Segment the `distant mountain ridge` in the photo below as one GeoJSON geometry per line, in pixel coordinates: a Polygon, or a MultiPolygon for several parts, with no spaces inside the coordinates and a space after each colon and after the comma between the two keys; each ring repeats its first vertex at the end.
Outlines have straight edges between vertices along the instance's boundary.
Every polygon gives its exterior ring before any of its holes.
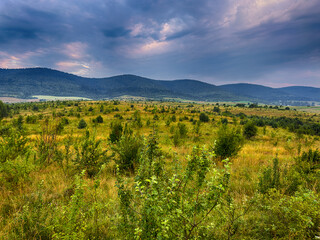
{"type": "Polygon", "coordinates": [[[104,78],[90,78],[82,77],[47,68],[28,68],[24,69],[0,69],[0,96],[4,96],[28,98],[34,95],[69,96],[85,97],[95,99],[115,98],[126,95],[156,99],[173,98],[180,98],[189,100],[204,101],[252,101],[266,103],[272,103],[296,101],[320,101],[320,88],[306,87],[294,86],[296,87],[274,88],[252,84],[243,83],[237,84],[230,84],[218,86],[200,81],[187,79],[167,81],[161,80],[155,80],[134,75],[122,75],[104,78]]]}

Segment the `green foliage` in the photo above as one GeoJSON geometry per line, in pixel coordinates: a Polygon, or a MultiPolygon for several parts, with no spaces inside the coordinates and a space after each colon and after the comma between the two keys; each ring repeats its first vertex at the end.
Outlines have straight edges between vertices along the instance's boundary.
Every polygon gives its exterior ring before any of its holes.
{"type": "Polygon", "coordinates": [[[111,143],[115,143],[119,141],[121,137],[123,132],[123,128],[121,122],[119,121],[116,121],[112,122],[110,126],[111,128],[111,132],[109,136],[109,141],[110,139],[111,143]]]}
{"type": "Polygon", "coordinates": [[[243,134],[246,139],[250,139],[256,136],[258,131],[258,129],[255,124],[251,121],[250,121],[246,123],[243,128],[243,134]]]}
{"type": "Polygon", "coordinates": [[[220,113],[221,110],[220,109],[218,106],[216,106],[213,108],[213,112],[220,113]]]}
{"type": "Polygon", "coordinates": [[[133,126],[137,128],[141,128],[143,126],[141,118],[141,115],[140,110],[139,112],[138,110],[134,112],[133,117],[133,126]]]}
{"type": "Polygon", "coordinates": [[[9,108],[7,104],[4,104],[1,100],[0,103],[0,120],[3,118],[7,117],[9,113],[9,108]]]}
{"type": "Polygon", "coordinates": [[[52,239],[52,232],[50,228],[52,217],[51,219],[50,212],[51,214],[50,208],[51,206],[46,204],[43,196],[44,192],[43,185],[43,181],[41,181],[37,188],[36,192],[30,196],[27,202],[23,205],[21,210],[18,212],[14,222],[12,226],[12,230],[9,235],[9,239],[26,239],[24,240],[33,239],[52,239]]]}
{"type": "Polygon", "coordinates": [[[120,139],[113,148],[114,152],[116,153],[117,157],[115,161],[121,171],[127,171],[134,172],[135,170],[138,166],[139,165],[140,153],[143,146],[142,138],[139,136],[133,134],[130,130],[131,129],[126,129],[126,130],[120,139]]]}
{"type": "Polygon", "coordinates": [[[221,118],[221,122],[223,125],[227,125],[228,123],[228,119],[226,118],[221,118]]]}
{"type": "Polygon", "coordinates": [[[180,134],[179,129],[174,128],[173,132],[173,136],[172,137],[174,146],[177,147],[181,142],[181,138],[180,134]]]}
{"type": "Polygon", "coordinates": [[[35,167],[30,160],[30,155],[28,152],[25,156],[19,157],[10,161],[3,162],[0,166],[0,184],[4,184],[2,185],[12,189],[19,185],[23,185],[29,182],[30,178],[29,174],[33,171],[35,167]]]}
{"type": "Polygon", "coordinates": [[[54,232],[53,239],[64,239],[68,240],[79,239],[87,239],[85,234],[87,228],[85,206],[86,204],[84,200],[84,188],[85,186],[83,182],[83,178],[85,174],[85,171],[83,171],[80,176],[76,176],[76,184],[75,191],[71,198],[70,202],[66,205],[62,207],[62,211],[59,211],[55,217],[53,227],[54,232]]]}
{"type": "Polygon", "coordinates": [[[35,115],[28,115],[25,120],[27,122],[25,123],[31,124],[35,124],[37,121],[37,116],[35,115]]]}
{"type": "Polygon", "coordinates": [[[87,127],[87,125],[86,121],[83,119],[82,118],[79,122],[78,127],[78,129],[83,129],[87,127]]]}
{"type": "Polygon", "coordinates": [[[178,125],[177,125],[180,136],[181,137],[183,138],[187,136],[188,130],[186,124],[182,123],[178,123],[178,125]]]}
{"type": "Polygon", "coordinates": [[[79,171],[81,171],[85,170],[89,177],[93,177],[99,172],[102,165],[107,163],[108,159],[107,152],[107,150],[103,150],[101,144],[101,140],[97,140],[95,134],[92,134],[92,136],[90,136],[90,132],[88,131],[87,130],[85,135],[75,146],[76,157],[73,161],[79,171]]]}
{"type": "Polygon", "coordinates": [[[0,137],[0,163],[3,163],[14,160],[19,156],[23,157],[27,153],[28,149],[27,143],[29,140],[24,134],[16,129],[12,128],[8,128],[6,132],[6,133],[1,136],[0,137]]]}
{"type": "Polygon", "coordinates": [[[305,174],[308,174],[317,171],[319,168],[320,170],[320,153],[318,150],[314,150],[314,152],[311,148],[308,152],[303,152],[301,156],[297,158],[297,166],[299,171],[305,174]]]}
{"type": "Polygon", "coordinates": [[[41,167],[44,167],[49,165],[56,161],[59,155],[58,151],[58,146],[59,142],[57,138],[57,130],[60,131],[57,127],[53,125],[47,120],[42,127],[42,130],[40,135],[37,139],[35,145],[36,153],[37,157],[36,160],[37,164],[41,167]]]}
{"type": "Polygon", "coordinates": [[[277,111],[267,109],[252,109],[221,105],[221,116],[216,115],[214,124],[205,124],[194,118],[213,109],[211,104],[197,104],[154,102],[127,100],[119,102],[114,107],[112,101],[96,102],[74,102],[70,101],[10,104],[11,117],[0,120],[0,239],[313,239],[320,237],[319,204],[320,154],[317,148],[320,138],[309,135],[317,132],[319,115],[289,111],[281,113],[287,117],[267,117],[277,111]],[[205,148],[194,147],[190,156],[186,156],[191,150],[192,141],[202,144],[208,143],[216,135],[216,155],[219,160],[236,154],[242,146],[246,126],[250,123],[265,129],[264,137],[247,142],[246,149],[234,163],[232,170],[235,174],[229,181],[228,165],[226,161],[217,161],[214,154],[205,148]],[[90,124],[87,129],[97,128],[97,135],[86,131],[78,131],[74,122],[78,114],[86,120],[91,119],[95,122],[101,109],[106,124],[90,124]],[[259,168],[267,158],[272,159],[274,150],[278,155],[267,167],[259,168]],[[110,129],[106,129],[114,115],[119,110],[114,121],[110,129]],[[228,118],[233,124],[220,124],[220,120],[228,118]],[[176,145],[178,154],[172,153],[172,144],[176,145]],[[139,128],[139,119],[146,122],[143,128],[139,128]],[[107,155],[108,144],[111,144],[112,154],[107,155]],[[242,129],[233,127],[241,120],[242,129]],[[69,116],[73,124],[68,125],[69,121],[65,116],[69,116]],[[251,116],[256,112],[264,117],[251,116]],[[179,120],[176,124],[172,122],[172,117],[179,120]],[[49,122],[53,115],[56,123],[49,122]],[[284,129],[271,130],[270,126],[284,129]],[[153,134],[145,138],[152,131],[160,134],[153,134]],[[108,164],[110,157],[115,164],[108,164]],[[269,148],[277,143],[277,148],[269,148]],[[38,111],[35,116],[31,111],[38,111]],[[156,116],[157,122],[151,119],[156,116]],[[93,111],[88,113],[90,106],[93,111]]]}
{"type": "Polygon", "coordinates": [[[98,116],[94,119],[93,120],[94,123],[103,123],[103,117],[100,115],[98,116]]]}
{"type": "Polygon", "coordinates": [[[265,168],[262,174],[259,179],[259,191],[264,194],[265,192],[266,194],[268,190],[272,188],[277,189],[279,190],[280,186],[280,173],[279,162],[278,158],[274,158],[273,160],[273,164],[272,168],[270,167],[265,168]]]}
{"type": "Polygon", "coordinates": [[[206,113],[201,113],[199,117],[199,120],[202,122],[209,122],[209,118],[208,115],[204,114],[206,113]]]}
{"type": "MultiPolygon", "coordinates": [[[[118,228],[123,234],[124,239],[197,239],[204,230],[206,225],[206,220],[219,203],[221,198],[228,187],[229,173],[227,164],[224,169],[218,169],[213,165],[212,154],[204,149],[194,148],[192,154],[188,159],[188,163],[185,170],[180,170],[178,162],[173,172],[169,171],[159,170],[157,162],[154,157],[149,157],[145,154],[141,164],[135,181],[133,185],[125,183],[119,174],[117,180],[118,194],[120,199],[121,213],[121,223],[118,228]]],[[[153,151],[147,148],[146,151],[153,151]]]]}
{"type": "Polygon", "coordinates": [[[234,128],[231,128],[224,124],[223,124],[218,131],[217,136],[217,137],[214,148],[216,154],[218,158],[223,159],[231,157],[236,156],[242,147],[243,141],[242,137],[239,131],[234,128]]]}
{"type": "Polygon", "coordinates": [[[269,191],[269,196],[267,197],[262,196],[258,199],[256,208],[260,213],[250,220],[247,225],[250,229],[247,229],[248,239],[259,239],[262,235],[264,239],[314,239],[319,236],[320,216],[319,214],[320,210],[320,206],[319,195],[318,195],[311,191],[299,191],[293,196],[282,195],[280,192],[274,189],[269,191]]]}

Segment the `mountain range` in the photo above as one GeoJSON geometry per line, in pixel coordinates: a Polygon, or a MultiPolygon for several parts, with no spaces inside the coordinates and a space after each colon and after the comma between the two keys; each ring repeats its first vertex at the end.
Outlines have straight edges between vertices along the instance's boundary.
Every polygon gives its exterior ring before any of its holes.
{"type": "Polygon", "coordinates": [[[27,68],[25,69],[0,69],[0,97],[10,97],[29,98],[35,95],[66,96],[70,97],[74,96],[95,99],[107,99],[119,97],[126,95],[156,99],[178,98],[196,101],[247,101],[273,104],[285,103],[289,104],[294,102],[309,101],[320,102],[320,88],[298,86],[279,88],[273,88],[260,85],[244,83],[222,85],[218,86],[200,81],[187,79],[167,81],[161,80],[155,80],[134,75],[122,75],[104,78],[87,78],[47,68],[27,68]]]}

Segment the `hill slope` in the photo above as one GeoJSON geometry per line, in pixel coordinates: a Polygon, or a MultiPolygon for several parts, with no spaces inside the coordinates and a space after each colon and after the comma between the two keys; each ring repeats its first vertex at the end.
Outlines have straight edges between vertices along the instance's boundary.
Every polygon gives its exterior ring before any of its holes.
{"type": "Polygon", "coordinates": [[[199,81],[186,79],[182,80],[164,81],[151,79],[133,75],[122,75],[105,78],[86,78],[46,68],[30,68],[28,69],[0,69],[0,96],[6,96],[27,98],[36,95],[68,96],[85,97],[95,99],[112,98],[126,95],[144,97],[157,99],[170,98],[181,98],[191,100],[214,101],[252,101],[268,103],[276,103],[280,101],[320,101],[320,88],[303,87],[274,88],[251,84],[232,84],[217,86],[199,81]]]}

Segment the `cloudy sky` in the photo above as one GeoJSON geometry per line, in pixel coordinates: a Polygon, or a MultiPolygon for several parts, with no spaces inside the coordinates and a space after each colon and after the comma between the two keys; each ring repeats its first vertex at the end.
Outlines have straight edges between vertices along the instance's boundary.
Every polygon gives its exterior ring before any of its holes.
{"type": "Polygon", "coordinates": [[[196,79],[219,85],[226,83],[244,82],[261,84],[275,87],[295,85],[320,86],[320,0],[315,0],[0,0],[0,68],[48,67],[83,76],[102,77],[128,73],[158,79],[196,79]]]}

